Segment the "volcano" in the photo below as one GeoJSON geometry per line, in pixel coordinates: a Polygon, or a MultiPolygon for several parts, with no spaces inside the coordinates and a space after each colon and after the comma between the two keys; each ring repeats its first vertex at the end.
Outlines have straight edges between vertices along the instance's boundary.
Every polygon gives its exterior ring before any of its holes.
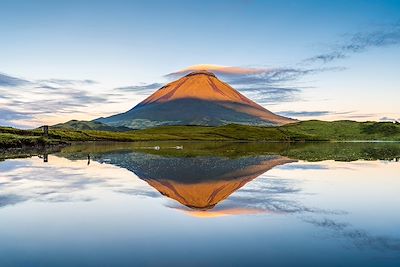
{"type": "Polygon", "coordinates": [[[165,125],[193,125],[216,126],[234,123],[238,124],[268,126],[276,126],[294,122],[295,120],[274,114],[268,110],[249,99],[227,84],[218,79],[212,72],[206,71],[194,71],[179,79],[165,85],[127,112],[95,120],[111,126],[122,126],[136,129],[140,129],[165,125]]]}

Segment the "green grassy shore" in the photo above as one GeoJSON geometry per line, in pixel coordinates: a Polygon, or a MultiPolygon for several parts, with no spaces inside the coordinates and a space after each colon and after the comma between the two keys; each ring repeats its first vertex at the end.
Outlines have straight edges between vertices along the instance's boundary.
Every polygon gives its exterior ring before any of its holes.
{"type": "Polygon", "coordinates": [[[241,141],[274,142],[338,141],[400,141],[400,124],[396,124],[388,122],[367,122],[339,121],[329,122],[313,120],[311,121],[305,121],[278,127],[262,127],[230,124],[228,125],[215,127],[203,126],[164,126],[155,128],[140,130],[122,131],[119,128],[114,131],[97,130],[100,127],[104,128],[104,125],[97,125],[93,126],[90,122],[77,122],[76,120],[73,128],[68,123],[63,126],[62,124],[55,127],[50,127],[48,136],[44,137],[41,129],[29,130],[22,130],[14,128],[4,127],[0,127],[0,148],[5,149],[9,148],[42,147],[62,145],[66,145],[72,142],[103,141],[133,142],[138,141],[241,141]]]}

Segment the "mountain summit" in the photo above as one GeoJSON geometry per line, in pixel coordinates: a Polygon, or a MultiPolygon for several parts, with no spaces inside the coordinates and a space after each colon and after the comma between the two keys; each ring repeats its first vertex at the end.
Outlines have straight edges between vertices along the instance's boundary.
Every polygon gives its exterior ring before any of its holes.
{"type": "Polygon", "coordinates": [[[199,70],[190,73],[185,76],[162,87],[133,108],[127,112],[115,115],[105,118],[100,118],[96,120],[111,126],[123,126],[138,129],[164,125],[200,125],[215,126],[233,123],[251,125],[282,125],[296,121],[295,120],[274,114],[243,95],[227,84],[218,79],[214,74],[208,71],[199,70]]]}

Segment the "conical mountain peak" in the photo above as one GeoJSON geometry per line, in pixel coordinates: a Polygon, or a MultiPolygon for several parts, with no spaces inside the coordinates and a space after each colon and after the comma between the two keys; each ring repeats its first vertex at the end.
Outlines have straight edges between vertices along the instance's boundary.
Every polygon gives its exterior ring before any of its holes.
{"type": "Polygon", "coordinates": [[[215,77],[217,76],[213,73],[209,71],[205,70],[197,70],[199,71],[195,71],[188,73],[190,74],[185,75],[185,77],[188,77],[198,75],[204,75],[214,77],[215,77]]]}
{"type": "Polygon", "coordinates": [[[294,122],[292,119],[277,115],[273,113],[246,97],[226,83],[217,78],[215,74],[206,70],[196,70],[175,81],[169,83],[159,89],[129,111],[106,118],[100,118],[99,121],[112,126],[123,126],[138,129],[166,125],[200,125],[215,126],[233,123],[239,124],[256,125],[279,125],[294,122]]]}
{"type": "Polygon", "coordinates": [[[148,104],[156,102],[163,102],[181,99],[199,99],[207,101],[220,101],[242,103],[253,105],[262,108],[262,107],[253,102],[225,83],[220,80],[211,72],[203,70],[205,71],[194,71],[183,77],[162,87],[162,88],[151,95],[139,104],[140,105],[148,104]]]}

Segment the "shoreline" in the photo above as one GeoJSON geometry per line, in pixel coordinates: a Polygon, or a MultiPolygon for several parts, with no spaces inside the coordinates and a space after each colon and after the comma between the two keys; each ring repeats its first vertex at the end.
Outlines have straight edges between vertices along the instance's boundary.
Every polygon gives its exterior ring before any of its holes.
{"type": "Polygon", "coordinates": [[[375,122],[333,121],[335,122],[315,121],[303,121],[296,123],[274,127],[253,126],[236,124],[230,124],[219,126],[167,126],[122,132],[118,131],[105,131],[93,129],[82,130],[67,128],[50,128],[45,134],[40,129],[30,130],[23,130],[6,127],[0,127],[0,150],[30,147],[28,148],[41,147],[64,146],[72,144],[94,142],[210,142],[231,142],[284,143],[334,142],[339,143],[393,143],[400,142],[400,124],[375,122]]]}
{"type": "Polygon", "coordinates": [[[155,139],[153,140],[138,140],[134,141],[116,140],[100,140],[78,141],[71,141],[67,142],[63,141],[59,143],[55,144],[45,145],[37,145],[28,146],[30,145],[14,146],[15,147],[10,146],[4,147],[0,145],[0,153],[4,154],[9,152],[30,151],[40,151],[42,152],[48,150],[52,151],[55,150],[76,145],[95,144],[103,145],[110,144],[114,145],[117,144],[128,144],[151,143],[165,144],[168,143],[183,143],[181,144],[190,143],[224,143],[241,144],[239,143],[248,144],[312,144],[347,143],[356,143],[360,144],[365,143],[365,144],[372,143],[395,143],[393,144],[400,143],[400,141],[394,140],[393,141],[387,140],[331,140],[293,141],[271,140],[266,141],[264,140],[195,140],[197,139],[187,140],[178,139],[162,140],[155,139]]]}
{"type": "Polygon", "coordinates": [[[48,155],[61,153],[63,155],[70,155],[74,158],[78,157],[85,159],[88,154],[94,154],[113,153],[119,151],[126,153],[132,152],[149,154],[168,157],[213,157],[217,156],[231,158],[238,158],[257,155],[278,155],[297,160],[302,160],[310,162],[325,160],[345,161],[366,160],[379,160],[400,161],[400,142],[287,142],[261,142],[247,141],[243,142],[215,141],[184,141],[127,142],[105,141],[73,142],[61,145],[55,145],[48,147],[32,147],[16,148],[5,150],[0,150],[0,162],[12,159],[32,157],[38,156],[47,161],[48,155]]]}

